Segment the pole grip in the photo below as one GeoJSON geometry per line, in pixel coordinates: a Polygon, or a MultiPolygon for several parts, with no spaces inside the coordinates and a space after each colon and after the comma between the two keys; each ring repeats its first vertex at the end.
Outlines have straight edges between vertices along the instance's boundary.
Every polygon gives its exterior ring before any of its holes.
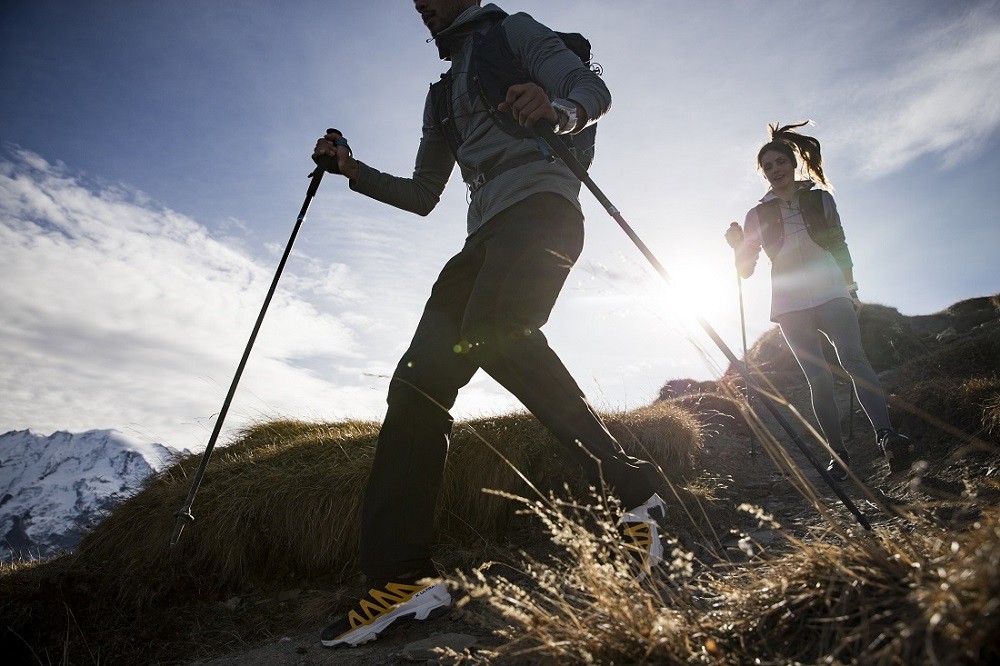
{"type": "MultiPolygon", "coordinates": [[[[308,177],[313,178],[317,189],[318,187],[317,172],[321,172],[325,171],[331,173],[340,174],[338,161],[336,156],[324,155],[316,159],[317,167],[314,171],[310,173],[308,177]]],[[[333,133],[337,134],[344,138],[341,132],[334,128],[327,128],[326,135],[333,133]]],[[[315,188],[311,187],[313,194],[315,194],[315,188]]]]}

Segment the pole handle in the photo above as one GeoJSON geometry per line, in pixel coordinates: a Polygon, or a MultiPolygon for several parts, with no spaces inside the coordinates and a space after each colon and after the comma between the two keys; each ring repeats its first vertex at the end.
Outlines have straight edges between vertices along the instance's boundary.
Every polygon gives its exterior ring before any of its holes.
{"type": "MultiPolygon", "coordinates": [[[[327,172],[336,174],[340,174],[338,161],[335,156],[328,155],[324,155],[316,159],[317,165],[316,169],[309,173],[308,177],[316,180],[317,176],[317,172],[327,172]]],[[[327,135],[333,133],[338,134],[342,138],[343,136],[341,132],[334,128],[329,128],[325,131],[327,135]]],[[[318,187],[318,180],[315,185],[318,187]]],[[[315,194],[315,188],[312,193],[315,194]]]]}

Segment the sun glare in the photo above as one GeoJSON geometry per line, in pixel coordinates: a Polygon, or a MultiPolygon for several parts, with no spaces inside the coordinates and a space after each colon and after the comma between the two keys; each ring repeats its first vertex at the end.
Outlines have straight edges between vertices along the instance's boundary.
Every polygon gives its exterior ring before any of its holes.
{"type": "Polygon", "coordinates": [[[663,292],[664,301],[670,312],[694,318],[700,316],[712,323],[728,318],[739,306],[735,273],[718,270],[718,267],[700,265],[693,262],[674,263],[669,269],[671,282],[663,292]]]}

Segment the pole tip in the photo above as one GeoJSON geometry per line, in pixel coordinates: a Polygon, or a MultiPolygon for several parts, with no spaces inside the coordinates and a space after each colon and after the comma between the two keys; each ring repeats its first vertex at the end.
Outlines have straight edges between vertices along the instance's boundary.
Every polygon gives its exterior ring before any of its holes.
{"type": "Polygon", "coordinates": [[[190,510],[191,509],[184,509],[175,513],[175,527],[170,542],[170,547],[173,548],[177,543],[186,524],[194,521],[194,517],[190,510]]]}

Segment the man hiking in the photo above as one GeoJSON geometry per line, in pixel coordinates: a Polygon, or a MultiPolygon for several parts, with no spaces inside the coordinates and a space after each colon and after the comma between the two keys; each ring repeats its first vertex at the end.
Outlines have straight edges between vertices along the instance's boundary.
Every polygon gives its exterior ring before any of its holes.
{"type": "Polygon", "coordinates": [[[336,160],[336,171],[348,178],[350,189],[396,207],[425,216],[435,207],[457,162],[471,193],[465,246],[445,265],[433,287],[409,347],[400,360],[388,388],[387,407],[363,501],[359,561],[368,591],[351,610],[321,632],[323,646],[354,645],[374,639],[399,617],[423,620],[452,601],[431,559],[434,511],[441,483],[453,420],[449,413],[460,390],[480,367],[521,401],[578,458],[591,484],[610,488],[628,510],[623,514],[624,532],[633,537],[647,570],[663,558],[657,520],[666,508],[655,491],[658,478],[656,466],[625,454],[541,333],[571,268],[583,249],[584,228],[579,196],[580,182],[563,162],[546,159],[539,140],[528,131],[519,136],[498,125],[498,114],[519,130],[546,120],[560,135],[573,135],[596,122],[611,106],[608,88],[554,32],[525,14],[507,15],[493,3],[480,7],[476,0],[415,0],[414,6],[451,69],[444,105],[430,93],[424,107],[422,134],[411,178],[389,175],[355,159],[342,134],[330,132],[316,143],[314,161],[336,160]],[[486,73],[483,35],[502,37],[528,77],[503,89],[492,110],[469,68],[486,73]]]}

